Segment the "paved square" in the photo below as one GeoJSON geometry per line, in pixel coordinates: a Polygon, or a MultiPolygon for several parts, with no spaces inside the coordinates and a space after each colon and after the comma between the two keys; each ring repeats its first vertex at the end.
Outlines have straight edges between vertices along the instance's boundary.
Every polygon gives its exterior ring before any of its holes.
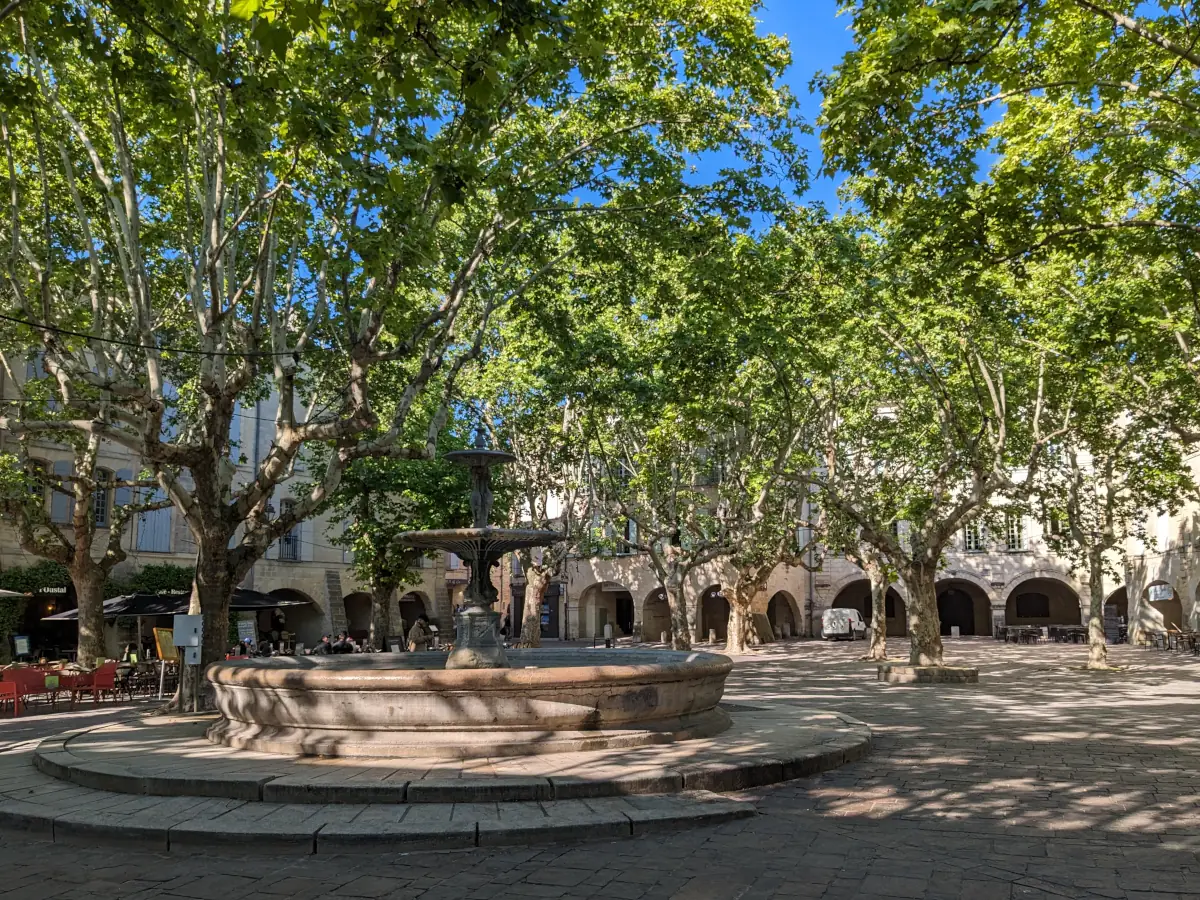
{"type": "MultiPolygon", "coordinates": [[[[708,828],[583,844],[400,854],[291,856],[252,846],[178,856],[94,844],[56,845],[0,833],[0,898],[197,898],[268,897],[527,898],[664,898],[668,900],[755,900],[763,898],[1157,898],[1200,897],[1200,659],[1118,646],[1111,657],[1127,671],[1093,675],[1077,669],[1087,652],[1078,646],[1017,647],[979,638],[949,642],[949,658],[980,667],[979,685],[902,686],[877,683],[873,666],[856,661],[863,644],[796,643],[771,647],[738,663],[725,694],[731,703],[766,699],[841,711],[873,725],[876,747],[868,758],[821,776],[735,795],[758,803],[760,816],[708,828]]],[[[78,715],[0,721],[0,748],[27,751],[31,740],[110,715],[88,711],[78,715]]]]}

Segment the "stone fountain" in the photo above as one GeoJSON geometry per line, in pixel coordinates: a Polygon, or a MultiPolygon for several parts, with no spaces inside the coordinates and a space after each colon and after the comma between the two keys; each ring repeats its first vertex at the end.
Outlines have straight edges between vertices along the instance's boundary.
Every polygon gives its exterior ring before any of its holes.
{"type": "Polygon", "coordinates": [[[554,531],[493,528],[487,523],[492,508],[491,467],[515,459],[509,454],[480,447],[446,454],[448,459],[471,469],[473,527],[409,532],[398,538],[405,546],[454,551],[472,568],[464,606],[456,615],[455,645],[449,655],[437,651],[235,660],[212,664],[207,672],[221,717],[207,732],[209,739],[231,747],[297,755],[381,757],[464,758],[523,755],[640,746],[715,735],[729,728],[730,717],[718,706],[732,662],[724,656],[699,652],[569,649],[515,650],[506,654],[500,634],[500,616],[491,608],[498,598],[489,573],[504,555],[520,548],[549,545],[562,537],[554,531]]]}
{"type": "Polygon", "coordinates": [[[455,616],[455,645],[445,664],[446,669],[472,669],[505,668],[509,666],[500,632],[500,615],[491,608],[499,596],[491,580],[491,569],[507,554],[523,548],[548,545],[562,538],[560,534],[547,530],[505,529],[491,527],[488,522],[493,504],[490,469],[497,465],[514,461],[515,457],[502,451],[489,450],[478,446],[474,449],[449,452],[445,458],[470,470],[472,487],[470,501],[473,518],[473,528],[406,532],[397,538],[398,543],[412,547],[444,550],[456,553],[471,569],[471,577],[464,594],[465,605],[455,616]]]}

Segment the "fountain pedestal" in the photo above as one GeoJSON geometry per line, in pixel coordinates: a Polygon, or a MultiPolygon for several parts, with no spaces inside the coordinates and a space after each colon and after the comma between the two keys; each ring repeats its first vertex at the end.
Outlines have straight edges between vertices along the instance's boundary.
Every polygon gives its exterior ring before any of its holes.
{"type": "Polygon", "coordinates": [[[494,611],[475,607],[470,607],[455,616],[455,639],[454,648],[446,659],[446,669],[472,669],[507,668],[509,664],[505,653],[501,631],[501,616],[494,611]]]}

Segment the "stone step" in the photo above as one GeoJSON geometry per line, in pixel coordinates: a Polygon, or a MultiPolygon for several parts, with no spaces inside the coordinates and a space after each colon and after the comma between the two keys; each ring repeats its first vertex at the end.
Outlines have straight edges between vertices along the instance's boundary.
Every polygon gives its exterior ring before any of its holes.
{"type": "Polygon", "coordinates": [[[207,721],[185,720],[170,722],[148,719],[82,729],[40,742],[32,762],[45,775],[90,789],[164,797],[215,797],[244,801],[291,804],[420,804],[565,801],[697,791],[730,792],[813,775],[862,758],[870,750],[871,734],[867,725],[840,714],[798,708],[778,709],[738,707],[730,730],[713,738],[637,748],[511,758],[457,761],[403,760],[327,760],[287,757],[218,747],[203,738],[207,721]]]}
{"type": "Polygon", "coordinates": [[[63,784],[63,790],[21,799],[0,799],[0,830],[40,835],[57,843],[132,844],[172,853],[252,845],[256,849],[298,853],[363,853],[609,839],[714,824],[757,814],[753,804],[702,791],[620,798],[502,803],[435,803],[404,805],[354,804],[286,804],[197,797],[139,797],[63,784]]]}

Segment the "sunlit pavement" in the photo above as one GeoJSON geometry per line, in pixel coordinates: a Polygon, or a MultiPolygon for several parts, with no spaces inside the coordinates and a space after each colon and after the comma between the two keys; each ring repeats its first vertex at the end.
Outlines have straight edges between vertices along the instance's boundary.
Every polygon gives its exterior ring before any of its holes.
{"type": "MultiPolygon", "coordinates": [[[[979,685],[918,687],[878,684],[871,665],[857,661],[864,644],[802,642],[777,645],[740,659],[726,693],[730,701],[764,699],[841,711],[870,723],[877,734],[871,757],[828,774],[748,794],[762,810],[758,817],[711,828],[611,842],[567,846],[399,855],[282,857],[249,845],[239,856],[162,856],[121,847],[53,845],[0,834],[0,897],[195,898],[268,897],[527,898],[672,898],[695,900],[820,897],[829,898],[1200,897],[1200,688],[1200,660],[1190,656],[1119,647],[1111,655],[1120,672],[1092,674],[1081,671],[1087,648],[1072,645],[1012,646],[983,638],[949,642],[948,661],[979,666],[979,685]]],[[[72,712],[0,721],[0,748],[18,748],[39,737],[124,713],[121,707],[84,707],[72,712]]],[[[894,655],[908,649],[897,640],[894,655]]]]}

